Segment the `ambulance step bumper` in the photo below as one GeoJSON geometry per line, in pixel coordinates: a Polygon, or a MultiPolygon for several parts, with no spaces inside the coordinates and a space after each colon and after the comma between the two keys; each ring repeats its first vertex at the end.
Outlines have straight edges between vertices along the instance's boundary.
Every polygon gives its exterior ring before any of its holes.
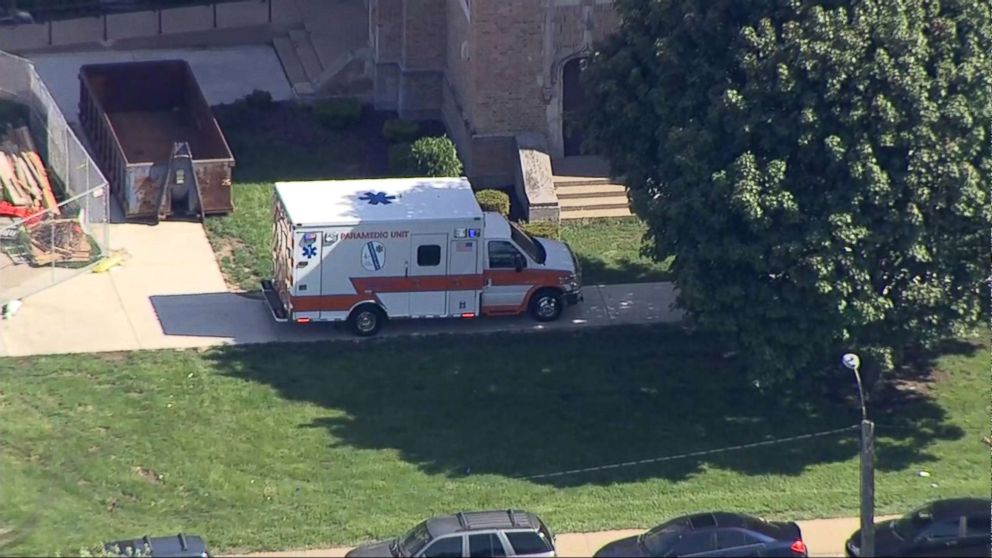
{"type": "Polygon", "coordinates": [[[584,299],[581,291],[577,291],[572,293],[567,293],[565,296],[565,301],[567,306],[573,306],[583,301],[584,299]]]}
{"type": "Polygon", "coordinates": [[[273,319],[277,322],[289,322],[288,313],[273,285],[272,280],[263,280],[261,283],[262,291],[267,305],[272,315],[273,319]]]}

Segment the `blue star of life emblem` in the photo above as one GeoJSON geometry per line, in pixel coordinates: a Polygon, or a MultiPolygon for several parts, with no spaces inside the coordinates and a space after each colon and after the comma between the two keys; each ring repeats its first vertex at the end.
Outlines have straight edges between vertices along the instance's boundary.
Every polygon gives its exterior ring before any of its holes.
{"type": "Polygon", "coordinates": [[[360,201],[366,201],[371,205],[387,205],[397,198],[393,195],[388,195],[384,192],[367,192],[358,198],[360,201]]]}
{"type": "Polygon", "coordinates": [[[313,245],[305,245],[302,249],[303,254],[307,259],[314,257],[317,253],[317,248],[313,245]]]}

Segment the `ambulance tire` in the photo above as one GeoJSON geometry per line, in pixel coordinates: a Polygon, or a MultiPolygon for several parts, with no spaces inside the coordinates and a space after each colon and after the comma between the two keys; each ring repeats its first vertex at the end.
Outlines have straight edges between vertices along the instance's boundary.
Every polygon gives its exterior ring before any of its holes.
{"type": "Polygon", "coordinates": [[[563,309],[563,300],[560,292],[553,289],[544,289],[535,293],[531,298],[529,306],[529,310],[532,317],[539,322],[549,322],[557,320],[561,316],[563,309]]]}
{"type": "Polygon", "coordinates": [[[348,319],[348,326],[355,335],[363,337],[371,336],[377,333],[381,328],[386,320],[386,316],[382,309],[373,304],[363,304],[352,311],[348,319]]]}

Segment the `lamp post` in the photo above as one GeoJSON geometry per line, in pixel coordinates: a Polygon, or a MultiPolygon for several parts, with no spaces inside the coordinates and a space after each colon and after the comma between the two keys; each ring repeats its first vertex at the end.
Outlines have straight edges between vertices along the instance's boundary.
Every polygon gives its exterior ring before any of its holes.
{"type": "Polygon", "coordinates": [[[860,481],[861,511],[860,515],[861,523],[861,545],[859,556],[866,557],[874,557],[874,519],[874,423],[868,419],[863,386],[860,371],[860,359],[857,354],[849,353],[842,356],[842,364],[854,373],[858,388],[862,416],[861,427],[861,449],[860,462],[861,468],[860,481]]]}

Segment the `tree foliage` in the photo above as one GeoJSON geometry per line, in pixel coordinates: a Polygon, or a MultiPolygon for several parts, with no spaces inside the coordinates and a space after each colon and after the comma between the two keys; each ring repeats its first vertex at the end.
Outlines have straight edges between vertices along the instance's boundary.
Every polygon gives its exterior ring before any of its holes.
{"type": "Polygon", "coordinates": [[[992,154],[992,8],[986,0],[616,0],[622,22],[619,31],[600,48],[586,73],[586,88],[593,101],[586,125],[588,141],[628,178],[634,211],[650,225],[648,248],[658,260],[673,256],[679,301],[692,323],[732,333],[751,372],[774,380],[836,364],[842,350],[857,350],[871,373],[893,368],[905,348],[932,345],[942,338],[963,333],[988,312],[986,281],[990,266],[992,154]]]}

